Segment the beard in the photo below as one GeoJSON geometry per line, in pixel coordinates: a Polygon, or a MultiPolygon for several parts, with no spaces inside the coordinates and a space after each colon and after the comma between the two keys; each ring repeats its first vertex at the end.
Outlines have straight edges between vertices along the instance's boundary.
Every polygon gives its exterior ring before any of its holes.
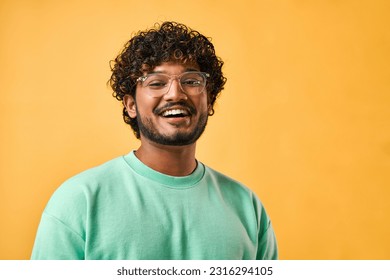
{"type": "Polygon", "coordinates": [[[140,132],[144,137],[155,143],[163,145],[178,146],[182,146],[192,144],[196,142],[203,133],[206,127],[208,119],[208,114],[207,112],[200,115],[198,123],[196,127],[192,131],[188,132],[181,132],[179,131],[171,135],[166,135],[159,133],[152,121],[148,118],[142,118],[137,109],[137,114],[136,118],[140,132]]]}

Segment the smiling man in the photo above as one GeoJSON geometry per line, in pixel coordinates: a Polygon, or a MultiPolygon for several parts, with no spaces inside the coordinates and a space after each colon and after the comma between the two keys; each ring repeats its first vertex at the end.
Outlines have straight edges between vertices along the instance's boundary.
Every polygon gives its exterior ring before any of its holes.
{"type": "Polygon", "coordinates": [[[214,114],[213,105],[226,80],[221,71],[223,63],[215,54],[214,47],[208,38],[184,25],[173,22],[166,22],[152,29],[138,33],[129,41],[113,63],[110,84],[114,91],[114,97],[123,103],[123,117],[125,122],[130,125],[141,144],[137,150],[79,174],[68,180],[54,193],[43,213],[33,250],[32,259],[251,259],[277,259],[277,246],[271,222],[263,206],[254,193],[244,185],[210,168],[195,159],[196,142],[205,129],[208,117],[214,114]]]}

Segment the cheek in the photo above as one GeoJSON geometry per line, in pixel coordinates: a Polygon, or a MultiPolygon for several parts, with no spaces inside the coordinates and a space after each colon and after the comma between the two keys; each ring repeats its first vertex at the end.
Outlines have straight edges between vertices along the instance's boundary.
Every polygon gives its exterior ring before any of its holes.
{"type": "Polygon", "coordinates": [[[206,94],[202,94],[202,95],[195,98],[190,101],[192,101],[194,106],[199,110],[204,110],[208,108],[210,103],[209,100],[208,96],[206,94]]]}
{"type": "Polygon", "coordinates": [[[206,96],[200,100],[199,103],[198,108],[199,106],[199,110],[204,111],[208,111],[211,105],[210,104],[208,96],[206,96]]]}
{"type": "Polygon", "coordinates": [[[137,113],[142,116],[148,115],[152,114],[154,109],[158,106],[159,102],[156,98],[154,98],[147,96],[143,96],[138,98],[137,97],[136,103],[137,113]]]}

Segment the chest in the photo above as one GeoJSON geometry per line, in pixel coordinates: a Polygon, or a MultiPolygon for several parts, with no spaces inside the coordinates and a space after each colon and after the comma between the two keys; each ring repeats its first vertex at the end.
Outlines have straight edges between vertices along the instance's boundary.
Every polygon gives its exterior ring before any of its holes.
{"type": "Polygon", "coordinates": [[[116,202],[116,204],[100,205],[98,215],[91,215],[87,230],[86,257],[92,259],[254,259],[256,255],[257,242],[256,233],[256,226],[254,222],[252,212],[244,213],[229,202],[211,196],[206,193],[182,192],[173,192],[169,195],[163,194],[156,194],[152,196],[137,195],[130,197],[124,196],[124,201],[116,202]]]}

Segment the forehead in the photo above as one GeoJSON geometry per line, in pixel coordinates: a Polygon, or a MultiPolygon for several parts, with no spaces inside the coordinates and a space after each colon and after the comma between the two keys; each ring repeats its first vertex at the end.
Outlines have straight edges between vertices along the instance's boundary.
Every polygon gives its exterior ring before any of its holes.
{"type": "Polygon", "coordinates": [[[145,74],[150,73],[157,73],[178,74],[188,71],[199,71],[199,66],[195,63],[185,63],[185,64],[178,62],[165,62],[155,67],[149,72],[145,72],[145,74]]]}

